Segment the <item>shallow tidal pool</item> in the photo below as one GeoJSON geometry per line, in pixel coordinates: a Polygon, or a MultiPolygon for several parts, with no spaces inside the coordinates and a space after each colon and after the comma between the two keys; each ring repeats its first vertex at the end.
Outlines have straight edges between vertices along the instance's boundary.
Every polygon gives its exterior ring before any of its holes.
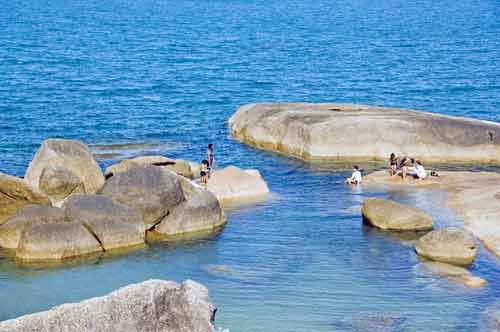
{"type": "Polygon", "coordinates": [[[229,222],[221,232],[202,239],[172,243],[157,243],[135,252],[104,257],[61,267],[19,267],[8,256],[0,260],[0,292],[5,300],[0,303],[0,320],[45,309],[61,303],[77,301],[104,294],[121,286],[151,278],[171,279],[179,281],[189,278],[205,284],[219,309],[216,322],[221,331],[261,332],[362,331],[465,331],[495,331],[495,316],[500,287],[500,272],[497,259],[481,248],[479,256],[470,271],[490,281],[484,289],[470,289],[428,273],[412,250],[416,236],[404,236],[381,232],[364,225],[359,210],[364,198],[373,196],[384,197],[421,207],[431,214],[437,227],[462,224],[460,217],[446,207],[446,195],[430,189],[390,190],[384,187],[363,187],[352,189],[341,182],[350,172],[345,169],[311,165],[262,152],[256,152],[262,158],[261,169],[273,193],[270,199],[255,206],[244,206],[227,212],[229,222]]]}

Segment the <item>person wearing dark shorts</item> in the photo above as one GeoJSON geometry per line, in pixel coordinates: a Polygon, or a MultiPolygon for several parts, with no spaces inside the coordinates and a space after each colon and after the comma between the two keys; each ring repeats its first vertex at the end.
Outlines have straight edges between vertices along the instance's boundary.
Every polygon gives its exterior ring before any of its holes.
{"type": "Polygon", "coordinates": [[[207,184],[209,176],[209,163],[207,160],[203,160],[201,163],[200,170],[200,177],[201,183],[206,184],[207,184]]]}
{"type": "Polygon", "coordinates": [[[390,172],[391,176],[393,176],[397,174],[398,158],[394,153],[391,153],[390,158],[390,172]]]}

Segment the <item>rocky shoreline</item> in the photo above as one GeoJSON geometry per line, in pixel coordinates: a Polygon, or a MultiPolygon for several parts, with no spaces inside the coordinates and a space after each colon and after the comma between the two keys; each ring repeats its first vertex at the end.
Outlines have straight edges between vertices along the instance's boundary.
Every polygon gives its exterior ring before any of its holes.
{"type": "Polygon", "coordinates": [[[364,185],[382,185],[406,187],[423,188],[428,187],[437,188],[446,192],[449,196],[449,205],[457,211],[464,219],[464,228],[476,236],[484,245],[488,249],[500,258],[500,225],[497,223],[500,218],[500,174],[492,172],[478,172],[456,171],[440,172],[440,177],[432,177],[422,181],[409,178],[403,182],[399,176],[390,176],[387,171],[382,170],[375,172],[364,177],[364,185]]]}

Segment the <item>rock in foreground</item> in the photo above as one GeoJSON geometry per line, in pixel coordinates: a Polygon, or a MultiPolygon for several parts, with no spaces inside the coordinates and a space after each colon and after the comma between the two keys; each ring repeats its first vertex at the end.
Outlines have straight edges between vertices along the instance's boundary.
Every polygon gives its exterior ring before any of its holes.
{"type": "Polygon", "coordinates": [[[428,259],[456,265],[467,265],[472,264],[477,254],[477,246],[475,238],[467,231],[457,228],[450,227],[449,228],[433,231],[422,237],[417,244],[416,249],[417,254],[428,259]]]}
{"type": "Polygon", "coordinates": [[[228,205],[255,201],[267,197],[269,194],[269,189],[266,183],[257,170],[242,170],[234,166],[230,166],[224,169],[215,171],[208,182],[207,189],[212,192],[223,206],[228,205]]]}
{"type": "Polygon", "coordinates": [[[25,177],[26,181],[36,190],[49,189],[53,191],[56,196],[55,200],[61,201],[61,193],[67,194],[71,193],[71,187],[75,188],[79,186],[79,182],[76,177],[82,182],[85,193],[94,193],[98,191],[104,183],[104,176],[99,166],[93,157],[90,150],[87,145],[78,141],[58,139],[49,139],[44,141],[31,162],[26,172],[25,177]],[[50,167],[50,171],[45,169],[50,167]]]}
{"type": "Polygon", "coordinates": [[[77,303],[62,305],[47,311],[24,316],[11,320],[0,322],[0,332],[26,332],[30,331],[43,332],[126,332],[214,332],[213,320],[216,310],[209,297],[208,290],[200,284],[189,280],[180,285],[174,282],[158,280],[150,280],[138,284],[134,284],[117,290],[103,297],[94,298],[77,303]]]}
{"type": "Polygon", "coordinates": [[[304,159],[358,158],[386,160],[392,152],[401,155],[417,156],[427,161],[478,161],[483,162],[500,161],[500,124],[492,122],[447,116],[417,111],[359,105],[337,104],[283,103],[285,104],[250,104],[242,107],[229,119],[229,128],[234,137],[250,145],[304,159]]]}
{"type": "Polygon", "coordinates": [[[31,189],[27,183],[23,180],[6,174],[0,173],[0,225],[16,212],[17,210],[27,205],[34,204],[45,204],[49,203],[48,198],[44,195],[38,193],[31,189]]]}
{"type": "Polygon", "coordinates": [[[384,230],[401,231],[422,231],[431,230],[433,227],[432,218],[420,209],[415,208],[394,202],[389,200],[375,198],[371,198],[364,201],[362,209],[362,214],[365,221],[373,226],[384,230]]]}

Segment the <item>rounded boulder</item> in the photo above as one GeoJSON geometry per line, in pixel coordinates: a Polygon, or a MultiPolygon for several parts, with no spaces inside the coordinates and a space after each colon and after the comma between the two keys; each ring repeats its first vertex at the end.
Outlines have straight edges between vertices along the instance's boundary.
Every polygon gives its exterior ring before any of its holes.
{"type": "Polygon", "coordinates": [[[8,218],[15,214],[18,209],[31,204],[45,204],[49,203],[48,197],[34,190],[22,179],[5,174],[0,172],[0,224],[4,223],[8,218]]]}
{"type": "MultiPolygon", "coordinates": [[[[44,169],[50,166],[57,167],[62,167],[71,172],[79,178],[83,184],[84,189],[86,193],[94,193],[98,191],[104,183],[104,176],[100,168],[87,145],[79,141],[58,139],[49,139],[44,141],[31,162],[26,172],[25,177],[26,181],[35,189],[40,189],[40,180],[44,169]]],[[[53,174],[61,174],[57,172],[53,174]]]]}
{"type": "Polygon", "coordinates": [[[399,231],[422,231],[431,230],[433,226],[432,218],[423,211],[419,209],[388,200],[376,198],[365,199],[362,208],[362,214],[365,222],[373,226],[384,230],[399,231]]]}
{"type": "Polygon", "coordinates": [[[177,174],[155,166],[142,166],[133,168],[115,175],[108,180],[100,192],[100,193],[128,206],[138,209],[141,213],[147,229],[151,228],[158,223],[175,207],[185,200],[183,192],[177,174]]]}
{"type": "Polygon", "coordinates": [[[177,235],[215,230],[225,224],[226,219],[218,201],[214,194],[195,184],[187,180],[181,181],[187,200],[183,202],[172,210],[172,212],[163,219],[154,229],[154,233],[161,235],[168,236],[177,235]]]}
{"type": "Polygon", "coordinates": [[[65,214],[61,209],[47,205],[28,205],[20,209],[3,224],[0,227],[0,247],[8,249],[17,249],[21,235],[25,227],[32,224],[62,223],[66,221],[65,214]]]}
{"type": "Polygon", "coordinates": [[[458,265],[468,265],[473,263],[477,254],[477,245],[476,240],[473,235],[466,231],[461,229],[454,227],[433,231],[420,238],[416,246],[416,250],[417,254],[428,259],[441,262],[458,265]]]}
{"type": "Polygon", "coordinates": [[[100,195],[73,194],[64,203],[63,208],[68,219],[72,222],[76,222],[85,225],[90,232],[98,239],[104,250],[109,250],[119,248],[144,244],[145,232],[145,227],[142,216],[138,210],[116,201],[106,196],[100,195]]]}
{"type": "Polygon", "coordinates": [[[45,168],[42,171],[39,182],[39,190],[48,196],[53,205],[57,206],[61,205],[62,201],[67,197],[73,193],[84,193],[85,189],[81,179],[72,171],[62,166],[49,165],[45,168]]]}
{"type": "Polygon", "coordinates": [[[81,223],[69,222],[66,223],[33,224],[29,225],[23,230],[16,253],[16,258],[25,261],[42,261],[59,260],[98,252],[102,252],[102,247],[96,239],[81,223]]]}

